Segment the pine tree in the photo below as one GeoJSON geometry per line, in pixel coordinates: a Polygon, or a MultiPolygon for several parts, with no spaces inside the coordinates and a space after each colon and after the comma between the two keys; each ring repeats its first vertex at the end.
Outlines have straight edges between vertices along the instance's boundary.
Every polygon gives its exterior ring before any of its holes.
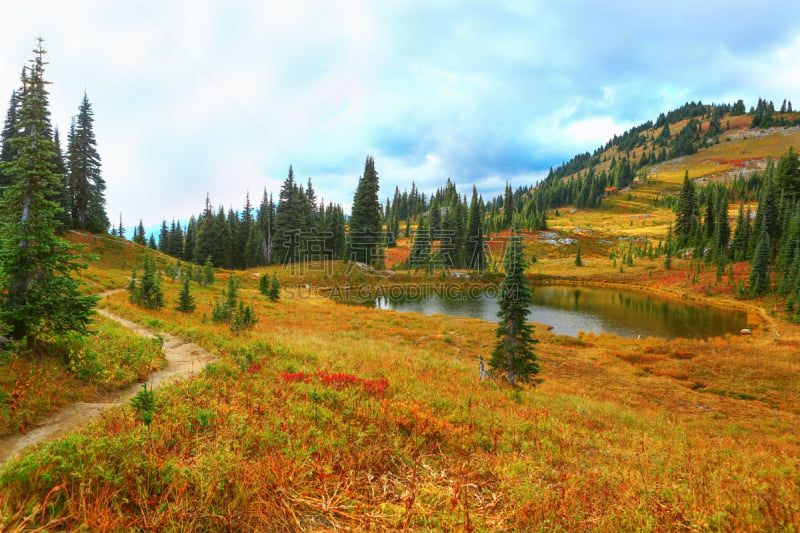
{"type": "Polygon", "coordinates": [[[749,279],[749,288],[751,296],[757,296],[766,293],[770,287],[769,264],[769,259],[771,255],[770,239],[765,228],[762,228],[751,264],[751,271],[749,279]]]}
{"type": "Polygon", "coordinates": [[[213,284],[215,280],[214,266],[213,261],[209,254],[206,259],[203,270],[202,278],[202,282],[204,286],[208,286],[213,284]]]}
{"type": "Polygon", "coordinates": [[[575,262],[575,266],[579,267],[583,266],[583,262],[581,256],[581,248],[580,244],[578,244],[577,253],[576,252],[575,262]]]}
{"type": "Polygon", "coordinates": [[[686,171],[682,187],[680,191],[676,216],[676,222],[674,231],[677,238],[679,247],[686,246],[690,237],[694,230],[697,223],[697,215],[696,196],[694,184],[689,178],[688,171],[686,171]]]}
{"type": "MultiPolygon", "coordinates": [[[[14,143],[10,140],[20,135],[18,120],[17,116],[20,104],[20,93],[13,91],[9,102],[9,106],[0,139],[1,146],[0,151],[0,162],[9,163],[13,161],[16,157],[14,143]]],[[[2,166],[0,166],[0,192],[6,186],[11,183],[11,177],[7,175],[2,166]]],[[[23,71],[23,76],[25,75],[25,71],[23,71]]]]}
{"type": "Polygon", "coordinates": [[[478,195],[476,187],[473,184],[472,197],[469,210],[469,219],[467,231],[467,250],[466,254],[468,263],[468,268],[482,272],[485,268],[485,247],[483,239],[483,230],[482,226],[483,208],[482,203],[478,195]]]}
{"type": "Polygon", "coordinates": [[[269,293],[269,299],[274,302],[280,300],[280,285],[276,273],[273,273],[272,281],[270,286],[269,293]]]}
{"type": "Polygon", "coordinates": [[[282,263],[289,263],[299,260],[300,252],[300,245],[299,238],[303,223],[303,213],[304,207],[299,189],[294,179],[293,167],[290,166],[288,175],[281,188],[275,216],[274,243],[278,261],[282,263]]]}
{"type": "Polygon", "coordinates": [[[259,276],[259,291],[263,296],[269,296],[270,290],[270,277],[265,273],[259,276]]]}
{"type": "Polygon", "coordinates": [[[143,225],[142,218],[140,221],[134,236],[133,241],[146,247],[147,242],[143,225]]]}
{"type": "Polygon", "coordinates": [[[144,262],[142,279],[137,283],[135,272],[133,274],[128,288],[130,300],[134,303],[148,309],[158,309],[162,308],[164,304],[163,293],[161,287],[161,279],[160,272],[158,272],[153,258],[148,252],[144,258],[144,262]]]}
{"type": "Polygon", "coordinates": [[[505,373],[508,381],[512,386],[516,386],[517,382],[535,384],[542,381],[536,377],[539,372],[539,366],[532,346],[539,341],[532,338],[532,326],[526,321],[533,298],[529,282],[523,272],[526,264],[521,238],[512,227],[512,232],[505,255],[505,278],[501,285],[500,308],[498,315],[500,319],[496,332],[497,340],[489,365],[499,373],[505,373]]]}
{"type": "Polygon", "coordinates": [[[359,262],[369,265],[376,264],[380,253],[379,248],[383,240],[381,216],[381,205],[378,198],[379,182],[374,160],[371,156],[367,156],[363,173],[355,193],[349,227],[350,231],[350,259],[359,262]]]}
{"type": "Polygon", "coordinates": [[[58,333],[73,331],[85,334],[91,311],[98,298],[81,294],[78,283],[71,275],[84,266],[73,253],[75,247],[56,236],[58,205],[52,200],[62,180],[53,170],[54,151],[49,118],[47,83],[44,79],[44,50],[40,38],[33,59],[23,79],[24,87],[20,92],[20,105],[17,122],[20,133],[8,140],[13,156],[12,161],[0,163],[0,169],[9,180],[0,202],[0,320],[9,327],[11,338],[31,340],[45,332],[58,333]]]}
{"type": "Polygon", "coordinates": [[[85,92],[79,108],[79,113],[74,119],[69,133],[67,153],[68,171],[68,189],[71,195],[72,219],[76,227],[98,233],[106,232],[109,226],[109,222],[105,207],[105,193],[106,185],[101,173],[101,161],[96,146],[96,141],[93,129],[93,112],[85,92]]]}
{"type": "Polygon", "coordinates": [[[672,225],[671,221],[668,227],[668,232],[665,244],[665,257],[664,266],[666,270],[670,270],[672,265],[672,244],[673,232],[672,225]]]}
{"type": "Polygon", "coordinates": [[[197,309],[190,291],[190,284],[191,280],[189,275],[183,276],[183,281],[176,310],[186,313],[192,312],[197,309]]]}
{"type": "Polygon", "coordinates": [[[503,221],[506,228],[510,228],[512,224],[513,220],[514,210],[513,195],[511,185],[507,182],[505,188],[503,206],[503,221]]]}

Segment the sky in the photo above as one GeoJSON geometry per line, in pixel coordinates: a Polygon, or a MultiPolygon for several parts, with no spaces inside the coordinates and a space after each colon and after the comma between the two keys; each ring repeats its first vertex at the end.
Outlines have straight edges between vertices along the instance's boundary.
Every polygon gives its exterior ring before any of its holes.
{"type": "Polygon", "coordinates": [[[39,36],[45,40],[52,120],[65,137],[85,91],[92,105],[110,220],[116,225],[121,214],[129,230],[141,218],[146,228],[159,226],[163,219],[185,220],[202,210],[207,193],[215,206],[241,208],[248,192],[256,205],[266,189],[276,197],[291,165],[302,183],[310,177],[319,198],[349,207],[367,155],[375,157],[382,199],[415,183],[423,193],[437,189],[449,178],[467,195],[474,183],[486,199],[501,193],[508,180],[514,187],[536,183],[553,166],[605,143],[610,137],[689,101],[734,102],[741,97],[749,108],[760,96],[780,104],[785,97],[800,108],[800,9],[791,1],[620,2],[520,0],[470,1],[440,0],[283,0],[31,0],[24,2],[1,1],[0,8],[4,28],[0,35],[0,110],[4,112],[39,36]]]}

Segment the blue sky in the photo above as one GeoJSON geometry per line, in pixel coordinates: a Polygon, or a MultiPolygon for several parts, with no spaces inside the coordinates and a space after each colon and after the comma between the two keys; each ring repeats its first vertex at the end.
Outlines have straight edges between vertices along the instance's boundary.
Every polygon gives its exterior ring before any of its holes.
{"type": "Polygon", "coordinates": [[[311,177],[319,197],[349,206],[367,154],[375,156],[383,197],[414,182],[426,192],[452,178],[466,194],[474,182],[485,197],[500,193],[507,179],[515,185],[534,183],[551,167],[579,152],[592,150],[612,136],[689,100],[730,103],[741,97],[749,107],[760,96],[780,103],[787,97],[800,108],[800,10],[789,1],[629,2],[462,1],[436,0],[381,1],[163,0],[41,0],[0,7],[6,28],[0,36],[0,99],[6,103],[39,35],[46,39],[53,122],[65,133],[85,90],[93,106],[110,216],[115,225],[121,212],[129,228],[141,217],[148,228],[173,217],[184,219],[201,210],[207,191],[215,205],[241,207],[247,190],[257,202],[265,187],[276,195],[291,163],[299,180],[311,177]]]}

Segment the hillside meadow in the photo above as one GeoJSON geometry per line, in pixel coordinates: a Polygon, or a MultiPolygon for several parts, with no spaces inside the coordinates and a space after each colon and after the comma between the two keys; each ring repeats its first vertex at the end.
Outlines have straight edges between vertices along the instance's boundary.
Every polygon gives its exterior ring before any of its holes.
{"type": "MultiPolygon", "coordinates": [[[[543,384],[514,390],[500,382],[478,380],[478,355],[488,356],[494,341],[494,325],[473,319],[407,314],[333,303],[312,287],[348,279],[342,264],[312,279],[275,266],[258,271],[277,272],[284,286],[279,302],[271,303],[257,291],[257,272],[238,272],[240,298],[254,308],[258,321],[251,331],[234,335],[226,325],[210,322],[211,308],[219,300],[229,274],[219,271],[214,286],[191,285],[198,307],[191,315],[174,312],[179,284],[164,280],[167,306],[156,312],[132,306],[124,290],[105,296],[100,306],[157,331],[172,332],[209,349],[220,357],[197,378],[160,388],[149,426],[132,406],[113,410],[65,438],[42,445],[5,465],[0,475],[0,510],[5,530],[158,530],[163,531],[274,530],[299,531],[368,530],[458,531],[789,530],[800,521],[800,478],[798,329],[759,307],[751,307],[755,334],[697,341],[619,338],[607,335],[555,336],[536,326],[543,384]]],[[[109,240],[84,238],[101,256],[86,274],[99,291],[123,287],[142,250],[109,240]]],[[[679,293],[689,284],[676,273],[644,260],[623,274],[627,283],[647,286],[653,279],[679,293]]],[[[605,254],[585,254],[594,283],[619,282],[619,275],[605,254]]],[[[372,281],[384,283],[421,283],[425,275],[419,274],[372,281]]],[[[552,259],[553,271],[574,277],[583,271],[552,259]]],[[[527,242],[531,250],[544,246],[532,235],[527,242]]]]}

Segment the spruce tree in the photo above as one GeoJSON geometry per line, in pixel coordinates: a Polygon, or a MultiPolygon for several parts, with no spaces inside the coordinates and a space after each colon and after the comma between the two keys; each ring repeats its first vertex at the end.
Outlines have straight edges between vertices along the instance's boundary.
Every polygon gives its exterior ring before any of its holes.
{"type": "Polygon", "coordinates": [[[512,232],[505,255],[505,278],[501,285],[499,317],[500,321],[496,330],[497,341],[490,360],[490,365],[497,373],[505,373],[508,381],[512,386],[516,386],[517,382],[535,384],[541,381],[537,378],[539,367],[536,356],[532,347],[537,341],[532,336],[532,326],[526,321],[533,299],[532,292],[524,271],[526,263],[521,238],[512,227],[512,232]]]}
{"type": "Polygon", "coordinates": [[[77,114],[69,131],[67,154],[69,191],[71,195],[72,219],[76,227],[98,233],[106,232],[109,226],[109,222],[105,207],[105,193],[106,185],[101,173],[101,161],[96,146],[96,140],[93,128],[93,112],[87,96],[85,92],[77,114]]]}
{"type": "Polygon", "coordinates": [[[575,259],[574,263],[576,264],[574,265],[579,267],[583,266],[583,263],[581,255],[581,247],[579,243],[578,245],[577,251],[575,259]]]}
{"type": "Polygon", "coordinates": [[[689,178],[688,171],[686,171],[682,187],[680,191],[676,216],[676,222],[674,232],[678,240],[679,247],[683,247],[687,245],[690,237],[694,231],[697,223],[697,215],[696,196],[694,184],[689,178]]]}
{"type": "Polygon", "coordinates": [[[44,333],[85,332],[96,297],[83,295],[72,274],[84,266],[74,254],[74,247],[56,235],[58,206],[53,200],[62,179],[54,171],[55,154],[49,117],[47,83],[44,78],[44,49],[39,38],[34,58],[23,79],[24,87],[20,92],[20,107],[17,116],[19,135],[8,140],[13,156],[12,161],[0,163],[0,168],[9,181],[0,200],[0,320],[9,327],[11,338],[31,340],[44,333]]]}
{"type": "Polygon", "coordinates": [[[469,210],[469,219],[467,231],[467,254],[468,268],[482,272],[485,268],[485,248],[483,238],[482,218],[483,212],[483,207],[478,195],[476,187],[473,184],[472,197],[469,210]]]}
{"type": "Polygon", "coordinates": [[[142,219],[141,218],[134,237],[133,242],[141,245],[146,246],[147,242],[143,225],[142,219]]]}
{"type": "Polygon", "coordinates": [[[191,280],[189,275],[183,276],[183,281],[176,310],[186,313],[192,312],[197,309],[190,291],[190,284],[191,280]]]}
{"type": "Polygon", "coordinates": [[[280,286],[278,278],[276,273],[273,273],[273,275],[269,291],[269,299],[274,302],[280,300],[280,286]]]}
{"type": "Polygon", "coordinates": [[[359,181],[357,189],[355,193],[349,227],[350,233],[350,259],[359,262],[369,265],[376,264],[380,254],[379,248],[383,242],[381,214],[381,205],[378,198],[379,182],[374,160],[371,156],[367,156],[363,174],[359,181]]]}
{"type": "MultiPolygon", "coordinates": [[[[20,93],[13,91],[10,100],[3,129],[0,135],[0,162],[11,163],[15,158],[15,151],[14,144],[10,140],[20,134],[18,124],[17,114],[19,109],[20,101],[20,93]]],[[[11,183],[11,177],[7,175],[2,166],[0,166],[0,193],[3,188],[11,183]]]]}
{"type": "Polygon", "coordinates": [[[765,293],[770,289],[769,260],[771,253],[770,239],[765,228],[762,228],[751,264],[751,271],[749,279],[749,289],[751,296],[757,296],[765,293]]]}
{"type": "Polygon", "coordinates": [[[512,224],[513,220],[514,210],[513,195],[511,186],[507,181],[505,189],[503,205],[503,221],[506,228],[510,228],[512,224]]]}
{"type": "Polygon", "coordinates": [[[212,285],[215,280],[214,264],[210,255],[205,260],[202,276],[202,284],[205,286],[212,285]]]}
{"type": "Polygon", "coordinates": [[[148,252],[144,258],[144,262],[142,279],[137,282],[134,271],[129,287],[129,296],[131,301],[136,304],[148,309],[158,309],[162,308],[164,304],[163,293],[161,287],[161,278],[160,273],[157,269],[153,258],[148,252]]]}

